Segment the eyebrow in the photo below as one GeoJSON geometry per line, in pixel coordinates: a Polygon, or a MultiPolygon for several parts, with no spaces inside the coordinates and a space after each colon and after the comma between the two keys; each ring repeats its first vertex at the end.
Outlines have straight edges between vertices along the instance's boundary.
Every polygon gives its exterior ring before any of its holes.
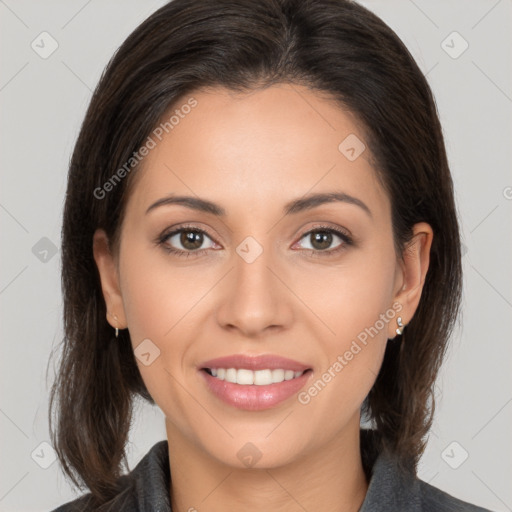
{"type": "MultiPolygon", "coordinates": [[[[332,192],[330,193],[321,193],[311,194],[302,198],[288,202],[283,209],[284,215],[295,214],[309,210],[321,205],[334,202],[341,202],[351,204],[359,207],[372,217],[372,212],[364,202],[357,198],[343,192],[332,192]]],[[[178,196],[172,194],[158,200],[147,208],[146,214],[158,207],[175,204],[184,206],[188,208],[222,217],[226,217],[226,210],[219,205],[211,201],[191,196],[178,196]]]]}

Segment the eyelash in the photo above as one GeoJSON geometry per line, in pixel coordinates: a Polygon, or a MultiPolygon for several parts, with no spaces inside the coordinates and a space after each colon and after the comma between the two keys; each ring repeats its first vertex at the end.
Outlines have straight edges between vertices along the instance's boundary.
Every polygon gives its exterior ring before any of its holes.
{"type": "MultiPolygon", "coordinates": [[[[320,225],[313,228],[302,235],[299,240],[301,240],[307,236],[318,232],[327,233],[331,233],[338,236],[344,243],[334,249],[326,250],[301,249],[310,253],[310,256],[317,257],[331,257],[335,256],[340,252],[344,250],[349,246],[354,245],[353,239],[345,232],[328,226],[324,226],[320,225]]],[[[214,240],[206,231],[193,226],[184,225],[168,233],[164,233],[157,238],[156,244],[163,247],[166,252],[181,257],[189,258],[191,255],[198,256],[208,251],[208,249],[203,249],[192,251],[183,251],[166,245],[166,242],[173,236],[179,233],[188,231],[203,234],[214,240]]]]}

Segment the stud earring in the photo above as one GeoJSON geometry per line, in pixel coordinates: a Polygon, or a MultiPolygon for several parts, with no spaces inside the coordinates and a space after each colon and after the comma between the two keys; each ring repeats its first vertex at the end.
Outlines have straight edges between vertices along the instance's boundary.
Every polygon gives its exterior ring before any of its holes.
{"type": "Polygon", "coordinates": [[[396,330],[396,334],[399,335],[401,335],[403,332],[404,325],[402,321],[402,317],[398,317],[397,319],[397,323],[398,327],[396,330]]]}

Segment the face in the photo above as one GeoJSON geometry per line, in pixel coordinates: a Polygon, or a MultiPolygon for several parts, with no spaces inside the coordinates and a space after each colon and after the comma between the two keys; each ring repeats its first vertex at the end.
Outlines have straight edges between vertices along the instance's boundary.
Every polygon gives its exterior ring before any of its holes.
{"type": "Polygon", "coordinates": [[[95,234],[95,252],[107,307],[119,320],[108,319],[114,327],[128,328],[142,378],[155,401],[165,415],[168,434],[186,441],[217,462],[240,468],[248,464],[244,456],[262,457],[260,465],[273,468],[320,450],[359,425],[359,410],[379,371],[388,338],[394,338],[398,315],[407,324],[417,305],[428,260],[431,234],[424,225],[414,229],[427,234],[425,243],[404,262],[394,252],[390,203],[371,165],[368,147],[362,151],[365,135],[351,115],[309,89],[283,84],[256,92],[236,94],[220,88],[195,92],[196,106],[168,131],[146,156],[127,203],[117,255],[101,252],[101,231],[95,234]]]}

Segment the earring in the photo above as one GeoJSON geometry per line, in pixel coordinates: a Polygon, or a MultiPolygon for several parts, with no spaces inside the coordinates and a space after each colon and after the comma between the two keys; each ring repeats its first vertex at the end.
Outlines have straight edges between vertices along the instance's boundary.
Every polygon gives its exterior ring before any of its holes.
{"type": "Polygon", "coordinates": [[[404,325],[402,321],[402,317],[398,317],[397,319],[397,323],[398,327],[396,330],[397,335],[401,335],[403,333],[403,329],[404,325]]]}
{"type": "MultiPolygon", "coordinates": [[[[115,337],[118,338],[119,330],[117,326],[115,328],[115,337]]],[[[113,315],[109,312],[107,312],[108,315],[113,316],[113,317],[116,321],[117,324],[118,317],[117,319],[117,315],[113,315]]]]}

